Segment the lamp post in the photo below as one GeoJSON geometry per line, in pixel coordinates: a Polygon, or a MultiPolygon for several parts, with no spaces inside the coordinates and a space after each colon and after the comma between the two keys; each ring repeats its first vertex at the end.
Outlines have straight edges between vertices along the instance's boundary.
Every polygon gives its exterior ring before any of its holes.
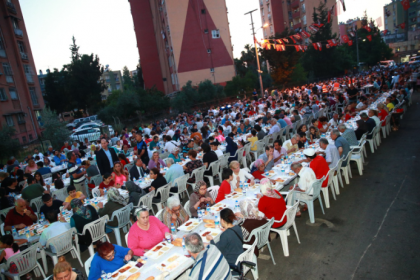
{"type": "Polygon", "coordinates": [[[253,37],[255,51],[257,62],[258,72],[260,87],[261,96],[264,96],[263,86],[262,77],[261,73],[262,73],[261,69],[260,68],[259,56],[256,43],[255,36],[256,33],[255,32],[253,20],[252,13],[258,10],[256,9],[253,10],[248,12],[243,15],[245,15],[250,14],[251,18],[252,33],[253,37]]]}

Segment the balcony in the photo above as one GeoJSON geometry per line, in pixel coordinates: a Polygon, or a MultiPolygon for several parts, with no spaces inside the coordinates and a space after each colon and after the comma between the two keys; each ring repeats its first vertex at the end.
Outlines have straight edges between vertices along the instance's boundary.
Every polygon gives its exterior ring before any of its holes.
{"type": "Polygon", "coordinates": [[[16,35],[20,37],[23,37],[23,31],[21,29],[17,28],[14,29],[15,35],[16,35]]]}
{"type": "Polygon", "coordinates": [[[24,60],[28,60],[28,55],[26,53],[22,52],[20,52],[21,58],[24,60]]]}
{"type": "Polygon", "coordinates": [[[294,12],[292,15],[292,18],[300,18],[300,11],[296,11],[298,12],[294,12]]]}
{"type": "Polygon", "coordinates": [[[13,3],[9,2],[6,2],[8,11],[13,14],[14,14],[18,13],[16,11],[16,9],[13,3]]]}
{"type": "Polygon", "coordinates": [[[291,6],[292,8],[296,8],[299,7],[299,0],[294,0],[296,1],[291,2],[291,6]]]}
{"type": "Polygon", "coordinates": [[[407,41],[407,37],[405,33],[399,33],[395,34],[391,34],[383,36],[384,41],[388,44],[389,43],[393,43],[407,41]]]}

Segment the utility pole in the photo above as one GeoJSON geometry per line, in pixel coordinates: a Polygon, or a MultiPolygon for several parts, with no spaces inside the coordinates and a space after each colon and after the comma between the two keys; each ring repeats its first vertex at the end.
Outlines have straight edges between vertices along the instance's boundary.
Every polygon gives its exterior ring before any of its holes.
{"type": "Polygon", "coordinates": [[[263,87],[262,76],[261,74],[262,72],[260,68],[259,56],[256,42],[255,38],[255,32],[253,20],[252,13],[258,10],[259,9],[255,9],[244,14],[245,15],[250,14],[251,18],[251,22],[253,38],[255,51],[257,61],[258,71],[259,80],[260,86],[261,97],[265,96],[264,95],[263,87]]]}
{"type": "Polygon", "coordinates": [[[357,29],[358,31],[357,24],[355,27],[356,41],[357,58],[357,68],[360,73],[360,69],[359,54],[358,39],[357,29]]]}

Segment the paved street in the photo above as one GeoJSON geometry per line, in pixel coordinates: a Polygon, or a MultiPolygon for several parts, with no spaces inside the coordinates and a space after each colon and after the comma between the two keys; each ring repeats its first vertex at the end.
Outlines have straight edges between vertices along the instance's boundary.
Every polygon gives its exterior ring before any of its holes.
{"type": "MultiPolygon", "coordinates": [[[[332,200],[330,209],[323,215],[317,202],[315,206],[315,218],[324,219],[327,223],[318,223],[314,226],[306,225],[309,218],[307,212],[297,221],[297,226],[301,242],[299,245],[292,230],[289,240],[290,257],[284,257],[280,240],[276,238],[271,244],[277,266],[272,265],[272,260],[258,259],[260,279],[418,279],[420,272],[420,243],[416,238],[420,229],[419,214],[420,216],[418,183],[419,175],[420,126],[418,122],[420,118],[420,95],[414,95],[412,106],[403,119],[398,133],[393,132],[382,143],[378,151],[372,154],[368,147],[368,157],[363,176],[359,176],[356,165],[352,162],[352,178],[349,185],[345,185],[336,201],[332,200]]],[[[81,267],[68,253],[67,258],[76,268],[81,267]]],[[[47,275],[51,275],[53,265],[49,260],[49,270],[47,275]]],[[[82,254],[82,260],[88,259],[88,251],[82,254]]],[[[111,241],[115,241],[114,235],[110,234],[111,241]]],[[[269,255],[268,250],[264,250],[264,255],[269,255]]],[[[250,272],[247,276],[252,279],[250,272]]]]}

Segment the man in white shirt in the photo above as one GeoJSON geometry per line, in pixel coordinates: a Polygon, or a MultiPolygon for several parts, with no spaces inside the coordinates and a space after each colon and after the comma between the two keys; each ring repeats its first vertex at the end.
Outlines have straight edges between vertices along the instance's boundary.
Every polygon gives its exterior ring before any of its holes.
{"type": "Polygon", "coordinates": [[[197,127],[198,131],[199,130],[203,127],[203,123],[201,119],[202,118],[198,118],[196,123],[197,127]]]}
{"type": "Polygon", "coordinates": [[[169,137],[171,136],[167,136],[166,141],[167,139],[165,146],[164,145],[164,150],[170,153],[172,153],[173,149],[176,148],[180,148],[180,143],[176,141],[172,140],[173,139],[169,137]]]}
{"type": "Polygon", "coordinates": [[[270,135],[277,132],[280,132],[280,128],[277,124],[277,119],[273,118],[272,117],[271,122],[270,120],[272,126],[269,131],[268,135],[270,135]]]}
{"type": "Polygon", "coordinates": [[[144,134],[146,134],[150,136],[151,131],[150,128],[149,128],[145,125],[143,125],[143,130],[144,134]]]}
{"type": "Polygon", "coordinates": [[[290,154],[294,152],[298,151],[298,144],[297,144],[300,139],[300,137],[298,134],[294,134],[291,139],[288,140],[283,143],[282,147],[286,149],[287,154],[290,154]]]}
{"type": "Polygon", "coordinates": [[[329,123],[331,127],[336,128],[338,127],[339,123],[339,117],[338,113],[334,113],[333,116],[333,118],[327,123],[329,123]]]}
{"type": "Polygon", "coordinates": [[[307,200],[310,199],[313,193],[312,184],[317,180],[314,171],[309,167],[303,167],[301,163],[296,162],[291,164],[291,170],[299,176],[299,180],[298,184],[289,188],[291,191],[294,187],[293,193],[294,191],[293,198],[295,199],[288,199],[288,205],[293,205],[297,201],[301,199],[307,200]],[[311,189],[307,195],[305,192],[309,190],[311,189]]]}
{"type": "Polygon", "coordinates": [[[171,124],[169,127],[168,132],[167,130],[166,135],[168,135],[172,137],[173,137],[174,133],[175,133],[173,129],[173,125],[171,124]]]}
{"type": "Polygon", "coordinates": [[[41,154],[37,148],[34,149],[34,153],[33,157],[36,158],[34,157],[39,156],[40,160],[43,160],[44,155],[42,153],[41,154]]]}
{"type": "MultiPolygon", "coordinates": [[[[44,213],[47,221],[49,222],[49,226],[43,231],[40,237],[39,241],[41,245],[45,246],[48,240],[63,233],[67,231],[71,228],[69,223],[65,221],[64,217],[60,216],[60,221],[58,221],[58,216],[56,211],[49,211],[51,212],[44,213]]],[[[52,253],[56,253],[56,249],[52,246],[50,246],[52,253]]]]}
{"type": "Polygon", "coordinates": [[[329,165],[329,168],[332,169],[336,167],[340,159],[340,155],[338,151],[338,150],[334,144],[329,144],[328,140],[326,138],[322,138],[319,140],[319,144],[320,148],[324,150],[326,152],[317,152],[317,154],[321,154],[324,155],[326,160],[329,165]]]}
{"type": "Polygon", "coordinates": [[[212,151],[214,151],[219,158],[222,156],[223,156],[223,152],[219,149],[218,148],[218,142],[211,142],[210,145],[212,151]]]}

